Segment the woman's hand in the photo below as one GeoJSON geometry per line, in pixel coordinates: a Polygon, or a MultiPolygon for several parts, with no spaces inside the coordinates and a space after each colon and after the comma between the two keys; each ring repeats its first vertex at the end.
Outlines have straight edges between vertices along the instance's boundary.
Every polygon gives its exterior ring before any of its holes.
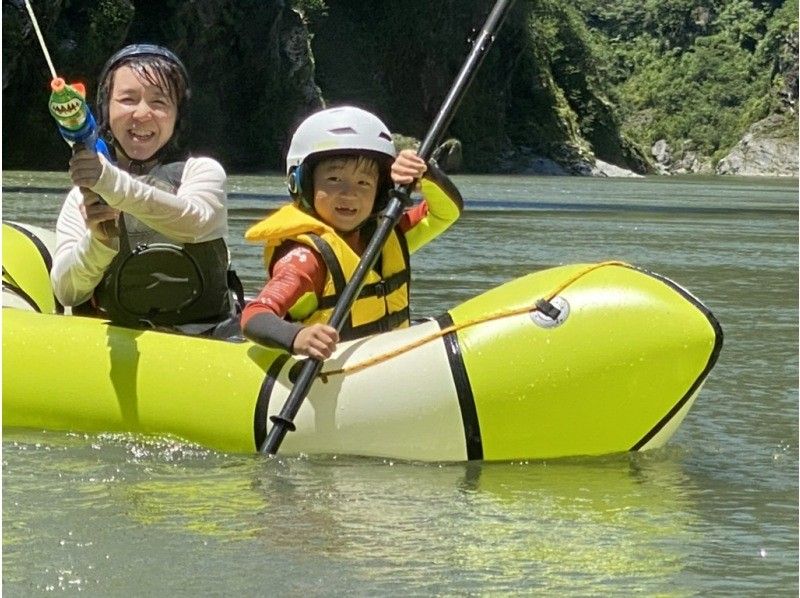
{"type": "Polygon", "coordinates": [[[319,360],[324,360],[331,356],[336,347],[336,344],[339,340],[339,335],[335,328],[325,324],[312,324],[301,329],[294,339],[293,346],[293,353],[302,355],[319,360]]]}
{"type": "Polygon", "coordinates": [[[98,154],[83,147],[77,147],[69,163],[69,173],[73,183],[80,188],[83,195],[83,201],[79,207],[87,227],[95,238],[108,246],[112,246],[111,239],[118,236],[117,220],[119,211],[107,205],[98,194],[89,189],[98,182],[103,170],[103,164],[98,154]]]}
{"type": "Polygon", "coordinates": [[[102,174],[103,164],[99,156],[96,152],[81,147],[74,152],[69,164],[69,173],[74,185],[81,187],[91,188],[96,184],[102,174]]]}
{"type": "Polygon", "coordinates": [[[392,165],[391,170],[391,177],[394,183],[400,185],[409,184],[418,179],[424,174],[427,169],[425,161],[418,157],[415,151],[410,149],[406,149],[401,151],[392,165]]]}
{"type": "Polygon", "coordinates": [[[111,239],[118,236],[117,220],[119,211],[107,205],[99,195],[88,189],[82,189],[83,197],[83,201],[80,205],[80,211],[83,217],[87,227],[91,232],[93,237],[97,239],[107,246],[111,247],[112,243],[111,239]]]}

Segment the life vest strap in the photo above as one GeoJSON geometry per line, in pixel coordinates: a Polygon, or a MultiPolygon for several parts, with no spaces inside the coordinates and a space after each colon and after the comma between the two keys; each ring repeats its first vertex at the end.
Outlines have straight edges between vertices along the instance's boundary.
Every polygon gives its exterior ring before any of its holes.
{"type": "MultiPolygon", "coordinates": [[[[354,327],[352,326],[345,326],[340,333],[340,339],[344,341],[359,338],[390,331],[409,321],[410,313],[408,307],[399,311],[389,314],[378,320],[365,324],[354,327]]],[[[350,318],[347,323],[351,323],[350,318]]]]}
{"type": "MultiPolygon", "coordinates": [[[[401,288],[403,285],[408,283],[408,270],[403,270],[392,275],[381,281],[364,285],[358,295],[358,299],[369,297],[384,297],[401,288]]],[[[334,308],[338,302],[339,294],[323,297],[319,299],[318,308],[323,309],[334,308]]]]}

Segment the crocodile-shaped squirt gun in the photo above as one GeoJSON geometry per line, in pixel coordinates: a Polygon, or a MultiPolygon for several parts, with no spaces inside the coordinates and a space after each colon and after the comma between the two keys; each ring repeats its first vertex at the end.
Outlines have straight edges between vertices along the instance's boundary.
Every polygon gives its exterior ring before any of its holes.
{"type": "MultiPolygon", "coordinates": [[[[67,85],[62,77],[58,77],[42,34],[35,14],[29,0],[24,0],[26,8],[51,74],[51,94],[48,106],[51,114],[56,120],[59,131],[66,142],[74,148],[76,144],[81,145],[102,154],[111,161],[107,145],[98,135],[97,124],[85,100],[86,94],[85,87],[79,83],[67,85]]],[[[108,236],[114,236],[118,234],[117,223],[109,221],[100,224],[108,236]]],[[[85,198],[93,191],[82,187],[81,191],[85,198]]]]}
{"type": "MultiPolygon", "coordinates": [[[[97,123],[85,99],[86,94],[84,85],[80,83],[66,84],[62,77],[54,77],[51,81],[51,87],[52,91],[48,105],[50,113],[55,119],[62,138],[74,149],[78,146],[82,146],[102,154],[111,162],[111,157],[106,143],[99,137],[97,123]]],[[[116,223],[109,221],[100,225],[108,237],[118,236],[119,232],[116,223]]],[[[97,195],[87,188],[82,187],[81,191],[85,198],[90,194],[97,195]]],[[[99,198],[101,203],[106,203],[103,199],[99,198]]]]}
{"type": "Polygon", "coordinates": [[[85,99],[86,94],[84,85],[80,83],[66,84],[63,78],[57,77],[51,80],[51,94],[48,106],[51,114],[55,119],[60,133],[66,142],[71,146],[78,144],[102,154],[111,161],[107,146],[103,140],[98,136],[97,123],[85,99]]]}

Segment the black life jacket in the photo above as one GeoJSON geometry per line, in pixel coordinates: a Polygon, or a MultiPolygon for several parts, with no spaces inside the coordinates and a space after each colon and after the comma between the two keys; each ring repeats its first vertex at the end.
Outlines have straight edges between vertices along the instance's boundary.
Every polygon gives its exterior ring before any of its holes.
{"type": "MultiPolygon", "coordinates": [[[[209,323],[209,327],[230,317],[234,312],[234,305],[229,288],[229,278],[233,272],[228,271],[228,248],[223,238],[199,243],[179,243],[157,232],[129,214],[121,213],[119,221],[120,237],[120,249],[95,290],[94,299],[112,322],[128,326],[173,326],[198,323],[209,323]]],[[[158,166],[139,178],[148,184],[175,193],[180,185],[185,161],[158,166]]]]}

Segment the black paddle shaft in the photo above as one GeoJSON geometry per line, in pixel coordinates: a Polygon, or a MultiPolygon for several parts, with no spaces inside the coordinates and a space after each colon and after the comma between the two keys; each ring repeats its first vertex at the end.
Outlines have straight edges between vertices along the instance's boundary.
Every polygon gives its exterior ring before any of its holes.
{"type": "MultiPolygon", "coordinates": [[[[495,36],[514,0],[497,0],[494,5],[480,33],[473,43],[472,49],[441,106],[418,151],[418,155],[425,161],[429,160],[440,138],[449,124],[482,61],[492,44],[495,36]]],[[[377,228],[366,248],[351,279],[346,285],[331,315],[329,325],[340,331],[362,286],[368,272],[374,265],[391,231],[398,223],[405,207],[403,199],[409,195],[413,188],[413,183],[404,186],[393,194],[386,209],[380,214],[377,228]]],[[[308,358],[304,364],[280,413],[270,418],[273,424],[259,452],[271,455],[276,454],[287,432],[295,430],[294,419],[322,365],[322,360],[308,358]]]]}

